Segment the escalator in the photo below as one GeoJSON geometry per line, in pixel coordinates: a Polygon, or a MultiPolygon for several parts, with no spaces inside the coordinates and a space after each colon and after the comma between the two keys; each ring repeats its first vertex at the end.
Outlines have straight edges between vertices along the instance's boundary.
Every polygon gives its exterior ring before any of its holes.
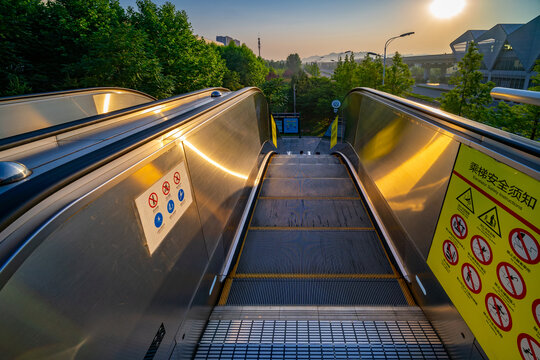
{"type": "MultiPolygon", "coordinates": [[[[0,354],[7,359],[251,359],[255,358],[356,359],[487,359],[485,346],[493,359],[505,359],[504,350],[494,351],[486,337],[500,326],[488,316],[482,294],[470,293],[454,262],[434,245],[440,230],[451,223],[444,217],[448,203],[456,204],[463,213],[472,212],[472,203],[459,205],[464,193],[477,209],[482,205],[471,174],[471,190],[455,189],[458,160],[466,153],[479,157],[464,164],[485,175],[488,162],[511,170],[505,181],[527,177],[529,194],[525,201],[498,199],[498,215],[517,204],[529,211],[540,174],[540,147],[534,142],[371,89],[353,89],[343,104],[344,135],[332,149],[327,138],[276,138],[266,99],[258,88],[248,88],[233,92],[216,87],[163,100],[150,99],[105,111],[101,89],[86,110],[45,121],[34,111],[37,128],[11,129],[0,141],[0,166],[17,162],[29,171],[0,185],[0,354]],[[463,310],[462,303],[475,305],[476,324],[463,310]],[[452,276],[444,279],[434,270],[439,262],[452,276]],[[454,301],[455,292],[468,294],[467,302],[454,301]]],[[[528,345],[516,327],[499,341],[514,355],[528,345]]],[[[522,241],[538,227],[537,207],[519,228],[522,241]]],[[[478,265],[465,250],[474,229],[471,225],[460,250],[460,261],[478,265]]],[[[486,238],[490,231],[477,215],[469,215],[468,222],[476,221],[486,238]]],[[[74,105],[76,93],[60,94],[61,101],[74,105]]],[[[535,285],[528,283],[528,295],[537,296],[535,285]]],[[[21,106],[37,97],[14,100],[21,106]]],[[[529,304],[511,309],[531,312],[529,304]]],[[[47,106],[62,114],[61,105],[47,106]]],[[[528,268],[534,278],[539,266],[528,268]]],[[[518,325],[534,328],[531,320],[518,325]]]]}
{"type": "Polygon", "coordinates": [[[324,359],[344,358],[355,359],[397,358],[404,359],[449,359],[442,343],[421,311],[415,304],[403,279],[392,263],[348,169],[339,157],[330,155],[311,156],[293,155],[275,155],[269,162],[236,263],[226,281],[218,305],[214,310],[199,344],[195,359],[245,359],[256,358],[279,359],[287,358],[324,359]]]}

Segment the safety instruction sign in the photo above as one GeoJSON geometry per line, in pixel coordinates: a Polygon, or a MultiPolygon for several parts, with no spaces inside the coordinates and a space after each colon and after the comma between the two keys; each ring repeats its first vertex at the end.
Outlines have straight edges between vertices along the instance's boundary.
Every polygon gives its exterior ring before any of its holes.
{"type": "Polygon", "coordinates": [[[152,185],[145,192],[135,199],[135,203],[139,214],[150,255],[155,251],[192,202],[191,188],[184,161],[181,162],[168,173],[152,185]]]}
{"type": "Polygon", "coordinates": [[[490,359],[515,359],[540,360],[540,205],[536,203],[540,195],[539,181],[504,164],[480,152],[462,144],[455,163],[428,257],[428,264],[452,301],[472,331],[490,359]]]}

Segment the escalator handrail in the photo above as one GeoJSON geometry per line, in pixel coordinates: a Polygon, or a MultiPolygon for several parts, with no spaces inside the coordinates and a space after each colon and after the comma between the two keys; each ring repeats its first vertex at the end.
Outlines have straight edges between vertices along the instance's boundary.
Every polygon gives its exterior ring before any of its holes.
{"type": "MultiPolygon", "coordinates": [[[[57,191],[93,171],[145,144],[168,133],[173,130],[190,122],[219,107],[224,106],[238,98],[251,92],[262,93],[260,89],[252,86],[238,91],[229,96],[222,98],[204,106],[164,121],[97,149],[92,152],[83,154],[65,163],[39,174],[34,174],[19,183],[14,187],[0,195],[0,203],[12,205],[0,207],[0,233],[4,230],[19,217],[34,206],[57,191]]],[[[0,245],[0,269],[8,258],[0,245]]],[[[122,116],[126,114],[122,113],[115,116],[122,116]]]]}
{"type": "Polygon", "coordinates": [[[540,157],[540,143],[517,135],[512,134],[496,128],[459,116],[406,99],[374,89],[363,87],[358,87],[349,91],[345,98],[347,98],[351,93],[358,92],[372,94],[398,104],[415,111],[420,112],[431,117],[436,121],[443,121],[462,128],[463,129],[505,145],[533,156],[540,157]]]}
{"type": "Polygon", "coordinates": [[[9,102],[22,100],[26,100],[37,99],[55,96],[59,96],[70,95],[79,93],[101,91],[121,91],[135,94],[144,96],[148,98],[152,101],[158,100],[153,96],[148,94],[137,90],[119,87],[92,87],[90,88],[86,88],[66,90],[38,93],[19,95],[10,96],[6,97],[0,97],[0,106],[4,102],[9,102]]]}
{"type": "MultiPolygon", "coordinates": [[[[160,105],[187,98],[194,96],[200,96],[207,92],[209,96],[214,91],[229,91],[228,89],[220,87],[214,87],[175,96],[168,98],[137,105],[123,109],[121,109],[104,114],[92,116],[33,131],[1,139],[0,140],[0,151],[6,150],[12,148],[66,132],[75,130],[83,127],[112,119],[121,115],[126,115],[160,105]]],[[[112,89],[121,89],[119,88],[109,88],[112,89]]]]}

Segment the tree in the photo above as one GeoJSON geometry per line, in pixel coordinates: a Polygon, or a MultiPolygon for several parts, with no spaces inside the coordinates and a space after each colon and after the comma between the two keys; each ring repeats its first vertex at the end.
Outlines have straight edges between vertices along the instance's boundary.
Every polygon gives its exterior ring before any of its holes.
{"type": "Polygon", "coordinates": [[[373,59],[367,54],[361,63],[358,70],[359,74],[359,82],[358,86],[367,87],[371,88],[376,89],[380,88],[382,81],[382,74],[383,64],[380,55],[373,59]]]}
{"type": "Polygon", "coordinates": [[[130,19],[135,28],[146,33],[149,40],[146,45],[148,49],[159,62],[164,76],[173,80],[173,91],[169,96],[175,93],[182,93],[208,87],[221,85],[225,70],[225,65],[216,48],[207,44],[193,35],[191,26],[185,11],[177,11],[172,3],[166,3],[159,7],[150,0],[137,0],[138,11],[129,8],[130,19]]]}
{"type": "Polygon", "coordinates": [[[358,67],[358,65],[355,61],[353,53],[349,58],[347,53],[343,62],[340,57],[337,66],[333,73],[332,78],[336,83],[337,89],[337,95],[342,98],[353,88],[360,85],[358,67]]]}
{"type": "Polygon", "coordinates": [[[264,83],[268,70],[264,61],[256,56],[251,49],[250,49],[244,44],[241,46],[236,46],[233,41],[227,46],[217,47],[222,58],[225,60],[226,66],[229,70],[238,74],[239,82],[242,86],[259,86],[264,83]]]}
{"type": "Polygon", "coordinates": [[[385,78],[385,84],[382,88],[382,90],[398,96],[401,96],[410,90],[411,86],[414,84],[414,80],[412,76],[408,66],[404,63],[400,54],[397,51],[392,59],[392,65],[387,68],[385,78]]]}
{"type": "Polygon", "coordinates": [[[268,81],[267,81],[261,85],[261,89],[268,100],[271,112],[287,112],[288,99],[289,85],[281,78],[274,78],[268,81]]]}
{"type": "Polygon", "coordinates": [[[296,75],[302,72],[302,65],[301,60],[298,54],[294,53],[294,54],[289,54],[286,60],[286,67],[287,71],[291,76],[296,75]]]}
{"type": "Polygon", "coordinates": [[[495,83],[489,82],[485,84],[481,83],[483,76],[479,70],[483,55],[479,53],[475,43],[471,42],[464,57],[458,64],[458,70],[450,80],[451,84],[456,85],[456,87],[442,96],[441,105],[442,109],[458,115],[467,117],[474,120],[480,120],[483,115],[484,107],[491,103],[490,91],[493,87],[495,83]]]}
{"type": "Polygon", "coordinates": [[[311,63],[304,66],[306,71],[311,75],[314,76],[319,77],[320,75],[320,70],[318,64],[315,62],[311,63]]]}

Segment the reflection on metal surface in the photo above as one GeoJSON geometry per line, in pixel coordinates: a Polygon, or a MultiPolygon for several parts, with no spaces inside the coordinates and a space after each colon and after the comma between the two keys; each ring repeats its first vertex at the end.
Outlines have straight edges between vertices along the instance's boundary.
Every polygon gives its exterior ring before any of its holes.
{"type": "Polygon", "coordinates": [[[133,174],[133,178],[144,187],[149,187],[162,177],[162,173],[156,166],[151,163],[149,163],[137,171],[133,174]]]}
{"type": "Polygon", "coordinates": [[[420,149],[410,158],[387,174],[380,178],[374,178],[377,185],[384,195],[389,195],[393,198],[403,195],[408,194],[415,185],[421,180],[431,167],[439,158],[451,143],[452,139],[446,136],[441,136],[436,133],[427,145],[420,149]],[[407,175],[407,181],[403,181],[403,174],[407,175]]]}
{"type": "Polygon", "coordinates": [[[152,107],[144,110],[140,112],[140,115],[145,114],[151,112],[152,112],[155,114],[157,114],[161,112],[165,107],[165,105],[157,105],[159,106],[152,107]]]}
{"type": "Polygon", "coordinates": [[[102,113],[107,113],[109,110],[109,106],[110,102],[111,94],[106,94],[105,97],[103,106],[103,110],[102,113]]]}
{"type": "Polygon", "coordinates": [[[32,171],[25,166],[25,165],[18,162],[8,161],[0,161],[0,185],[8,184],[19,181],[27,177],[32,174],[32,171]]]}
{"type": "Polygon", "coordinates": [[[402,135],[404,124],[400,119],[395,119],[379,132],[366,144],[362,150],[362,156],[366,161],[375,160],[391,152],[399,142],[399,140],[402,135]]]}
{"type": "Polygon", "coordinates": [[[249,179],[247,175],[236,172],[225,167],[210,158],[205,154],[198,149],[192,144],[188,141],[184,139],[183,143],[192,150],[205,160],[216,167],[225,172],[236,177],[246,180],[249,179]]]}

